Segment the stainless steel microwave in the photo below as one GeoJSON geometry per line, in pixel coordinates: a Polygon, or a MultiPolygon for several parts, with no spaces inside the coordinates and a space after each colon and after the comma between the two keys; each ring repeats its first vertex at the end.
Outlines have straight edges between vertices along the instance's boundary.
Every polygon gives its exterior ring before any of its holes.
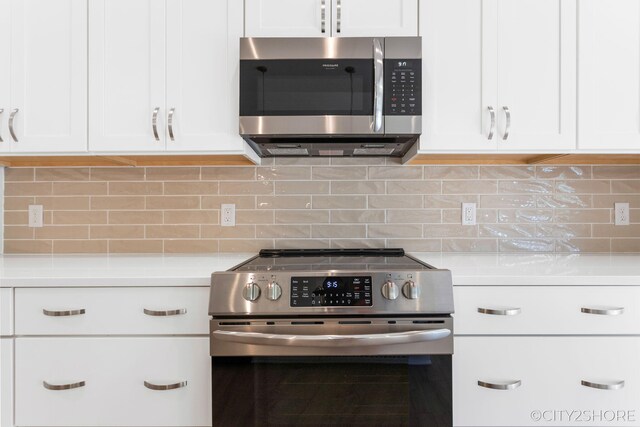
{"type": "Polygon", "coordinates": [[[241,38],[240,45],[240,134],[261,157],[286,156],[384,156],[403,157],[409,152],[421,133],[422,86],[421,77],[421,37],[387,37],[383,38],[241,38]]]}

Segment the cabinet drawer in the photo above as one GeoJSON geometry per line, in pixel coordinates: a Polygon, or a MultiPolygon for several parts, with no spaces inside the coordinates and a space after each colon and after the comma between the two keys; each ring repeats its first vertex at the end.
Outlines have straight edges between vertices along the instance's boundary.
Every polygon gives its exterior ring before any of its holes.
{"type": "Polygon", "coordinates": [[[640,356],[640,337],[456,337],[455,342],[455,353],[453,358],[454,398],[454,426],[498,426],[583,425],[640,426],[640,370],[636,367],[640,356]],[[624,387],[613,390],[597,389],[581,385],[582,381],[612,385],[624,380],[624,387]],[[511,384],[520,380],[520,387],[504,390],[481,387],[477,381],[498,385],[511,384]],[[588,416],[595,417],[602,416],[603,422],[588,421],[588,416]],[[562,411],[585,411],[580,414],[574,412],[570,421],[567,413],[562,411]]]}
{"type": "Polygon", "coordinates": [[[640,287],[620,287],[616,286],[598,287],[542,286],[538,287],[458,287],[454,287],[455,315],[455,330],[457,334],[464,335],[538,334],[551,335],[568,334],[572,335],[625,334],[640,334],[640,287]]]}
{"type": "Polygon", "coordinates": [[[0,288],[0,336],[7,336],[13,334],[13,293],[12,295],[13,289],[9,288],[0,288]]]}
{"type": "Polygon", "coordinates": [[[139,288],[24,288],[15,290],[15,329],[17,335],[136,334],[208,334],[208,307],[209,289],[205,287],[139,288]]]}
{"type": "Polygon", "coordinates": [[[211,396],[210,360],[207,337],[172,338],[156,337],[130,338],[16,338],[15,392],[16,426],[211,426],[210,408],[211,396]],[[166,385],[186,382],[186,386],[169,390],[153,390],[145,386],[145,382],[155,385],[166,385]],[[43,382],[50,384],[50,388],[72,384],[77,384],[83,381],[84,385],[76,388],[61,390],[46,389],[43,382]]]}

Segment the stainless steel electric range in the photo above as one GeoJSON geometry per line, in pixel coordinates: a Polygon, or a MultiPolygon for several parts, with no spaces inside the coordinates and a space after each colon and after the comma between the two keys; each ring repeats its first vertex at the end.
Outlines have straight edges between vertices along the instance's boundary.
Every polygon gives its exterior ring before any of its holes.
{"type": "Polygon", "coordinates": [[[343,250],[267,250],[228,271],[213,273],[209,305],[210,323],[210,353],[212,357],[213,426],[450,426],[452,422],[451,387],[451,356],[453,352],[453,297],[450,271],[436,268],[407,255],[400,249],[347,249],[343,250]]]}

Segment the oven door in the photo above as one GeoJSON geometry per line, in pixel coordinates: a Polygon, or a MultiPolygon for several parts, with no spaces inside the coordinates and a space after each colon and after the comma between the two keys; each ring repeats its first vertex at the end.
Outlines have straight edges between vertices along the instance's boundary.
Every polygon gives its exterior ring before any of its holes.
{"type": "Polygon", "coordinates": [[[213,426],[436,426],[443,427],[452,425],[451,362],[453,344],[451,318],[428,319],[362,319],[260,320],[245,322],[212,321],[211,349],[212,357],[213,426]]]}
{"type": "Polygon", "coordinates": [[[277,135],[347,135],[351,134],[370,135],[384,134],[383,109],[383,39],[371,38],[349,38],[341,39],[319,38],[295,39],[241,38],[240,83],[240,132],[242,136],[277,135]]]}

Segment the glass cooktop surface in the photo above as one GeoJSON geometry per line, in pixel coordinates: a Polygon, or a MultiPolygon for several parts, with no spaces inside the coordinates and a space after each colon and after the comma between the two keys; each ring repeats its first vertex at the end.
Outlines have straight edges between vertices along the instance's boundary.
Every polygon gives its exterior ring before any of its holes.
{"type": "Polygon", "coordinates": [[[405,254],[403,249],[329,249],[281,250],[273,249],[271,250],[262,250],[258,256],[237,267],[232,271],[318,271],[337,270],[346,271],[350,270],[357,271],[384,270],[428,270],[436,268],[405,254]]]}

